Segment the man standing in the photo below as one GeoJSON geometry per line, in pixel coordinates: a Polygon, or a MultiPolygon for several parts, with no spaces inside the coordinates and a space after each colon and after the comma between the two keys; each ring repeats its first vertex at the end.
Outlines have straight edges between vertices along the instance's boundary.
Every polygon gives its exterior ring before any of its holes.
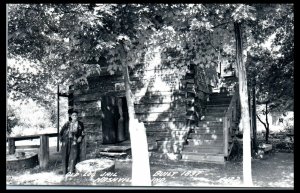
{"type": "Polygon", "coordinates": [[[84,127],[82,122],[78,121],[78,112],[76,111],[72,111],[71,114],[71,120],[66,123],[65,123],[60,132],[60,140],[62,143],[61,154],[62,152],[62,164],[63,174],[68,174],[66,173],[74,174],[75,172],[75,166],[78,161],[79,157],[80,149],[80,144],[82,141],[84,137],[84,127]]]}

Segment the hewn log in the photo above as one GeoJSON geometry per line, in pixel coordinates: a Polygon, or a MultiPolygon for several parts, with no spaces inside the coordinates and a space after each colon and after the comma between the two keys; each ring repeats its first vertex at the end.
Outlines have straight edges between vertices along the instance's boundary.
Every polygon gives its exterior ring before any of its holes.
{"type": "Polygon", "coordinates": [[[101,85],[102,84],[108,82],[114,83],[119,82],[124,82],[124,79],[122,75],[111,75],[110,74],[106,75],[92,76],[88,77],[88,82],[91,83],[96,83],[101,85]]]}
{"type": "Polygon", "coordinates": [[[15,144],[15,140],[13,139],[8,139],[9,153],[10,154],[14,154],[15,152],[16,147],[15,144]]]}
{"type": "Polygon", "coordinates": [[[81,117],[81,120],[85,126],[85,123],[92,123],[99,124],[103,123],[101,121],[101,116],[99,115],[95,115],[91,116],[85,116],[81,117]]]}
{"type": "Polygon", "coordinates": [[[182,96],[164,95],[151,95],[153,96],[136,97],[134,101],[135,104],[155,103],[157,104],[162,103],[178,103],[182,102],[183,103],[185,102],[185,98],[182,96]]]}
{"type": "Polygon", "coordinates": [[[194,79],[184,79],[180,81],[183,83],[181,84],[192,83],[193,83],[194,85],[195,81],[194,79]]]}
{"type": "Polygon", "coordinates": [[[86,132],[86,134],[85,138],[86,142],[95,141],[100,141],[102,142],[103,140],[103,136],[101,131],[101,133],[91,132],[86,132]]]}
{"type": "Polygon", "coordinates": [[[40,138],[40,144],[39,161],[40,167],[44,169],[48,167],[49,157],[49,137],[46,135],[41,135],[40,138]]]}
{"type": "Polygon", "coordinates": [[[139,97],[154,96],[158,96],[173,95],[174,97],[179,96],[180,96],[184,97],[185,95],[185,91],[181,90],[167,91],[150,91],[148,89],[146,93],[142,93],[140,94],[139,92],[135,93],[134,94],[135,97],[139,97]]]}
{"type": "Polygon", "coordinates": [[[16,149],[23,149],[36,148],[40,148],[40,145],[23,145],[21,146],[16,146],[16,149]]]}
{"type": "Polygon", "coordinates": [[[85,128],[85,132],[92,132],[96,134],[101,133],[102,133],[102,130],[100,126],[88,126],[86,127],[85,128]]]}
{"type": "MultiPolygon", "coordinates": [[[[101,117],[102,113],[103,114],[100,108],[88,108],[86,109],[80,111],[80,112],[82,116],[89,117],[98,116],[96,117],[101,117]]],[[[79,110],[80,109],[74,108],[75,110],[79,110]]]]}
{"type": "Polygon", "coordinates": [[[135,112],[138,113],[146,113],[144,112],[151,113],[159,113],[168,112],[179,113],[187,111],[185,110],[185,106],[187,106],[183,103],[166,103],[164,104],[137,104],[133,107],[135,107],[135,112]]]}
{"type": "Polygon", "coordinates": [[[74,103],[80,102],[95,101],[99,100],[105,93],[93,93],[89,94],[79,95],[74,95],[74,103]]]}
{"type": "Polygon", "coordinates": [[[100,99],[96,101],[81,102],[77,101],[78,102],[74,103],[74,108],[75,108],[81,111],[82,110],[88,109],[91,108],[99,108],[100,110],[101,106],[101,101],[100,99]]]}
{"type": "Polygon", "coordinates": [[[173,121],[184,121],[185,119],[185,112],[179,113],[168,112],[164,112],[162,113],[153,113],[145,114],[147,113],[141,114],[136,114],[136,116],[139,120],[140,121],[173,121]]]}
{"type": "Polygon", "coordinates": [[[46,135],[50,137],[56,137],[57,135],[56,131],[55,133],[42,134],[34,135],[21,136],[11,137],[7,137],[8,140],[13,139],[15,141],[17,141],[29,139],[36,139],[40,138],[41,135],[46,135]]]}

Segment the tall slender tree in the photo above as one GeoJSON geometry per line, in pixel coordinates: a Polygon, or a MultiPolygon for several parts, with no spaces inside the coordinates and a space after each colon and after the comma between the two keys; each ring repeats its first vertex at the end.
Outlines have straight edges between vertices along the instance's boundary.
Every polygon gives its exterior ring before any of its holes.
{"type": "Polygon", "coordinates": [[[241,23],[235,21],[234,25],[236,41],[236,53],[238,73],[239,85],[239,91],[241,106],[241,114],[242,112],[241,118],[243,133],[243,176],[244,184],[247,186],[252,186],[253,184],[252,180],[251,165],[251,146],[250,123],[250,118],[249,111],[248,94],[247,83],[246,70],[245,65],[243,61],[242,39],[241,28],[241,23]]]}

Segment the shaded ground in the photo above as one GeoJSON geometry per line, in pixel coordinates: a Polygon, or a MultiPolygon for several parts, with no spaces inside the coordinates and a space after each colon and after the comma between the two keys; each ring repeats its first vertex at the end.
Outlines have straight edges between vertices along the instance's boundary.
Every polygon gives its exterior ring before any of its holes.
{"type": "MultiPolygon", "coordinates": [[[[178,164],[159,161],[156,161],[151,163],[151,173],[153,182],[153,186],[172,186],[205,187],[242,187],[242,163],[237,161],[226,162],[225,165],[199,163],[197,164],[178,164]]],[[[115,177],[105,176],[93,179],[89,176],[66,177],[61,174],[61,167],[60,154],[56,152],[56,147],[50,147],[50,167],[44,171],[37,166],[31,169],[26,169],[19,171],[7,170],[7,185],[54,185],[109,186],[130,186],[131,170],[131,159],[116,160],[115,177]]],[[[283,187],[294,188],[294,153],[285,153],[275,152],[264,157],[264,159],[258,160],[259,159],[252,160],[252,166],[253,182],[255,187],[283,187]]]]}

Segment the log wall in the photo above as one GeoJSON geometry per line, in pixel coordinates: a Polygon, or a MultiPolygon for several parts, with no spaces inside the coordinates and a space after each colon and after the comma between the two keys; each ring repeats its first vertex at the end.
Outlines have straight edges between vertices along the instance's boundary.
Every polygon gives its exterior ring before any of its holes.
{"type": "MultiPolygon", "coordinates": [[[[144,122],[146,129],[148,141],[174,141],[182,140],[189,130],[187,123],[197,123],[198,117],[196,112],[198,107],[200,110],[206,99],[207,90],[205,85],[198,82],[196,77],[197,69],[192,69],[192,73],[188,73],[183,76],[175,70],[164,68],[159,69],[141,70],[137,70],[130,73],[131,87],[134,98],[134,106],[136,114],[136,118],[140,121],[144,122]]],[[[101,96],[112,96],[125,97],[123,78],[121,74],[110,75],[105,72],[99,76],[88,77],[89,85],[76,85],[70,90],[73,97],[69,99],[69,107],[79,111],[79,117],[84,124],[86,133],[86,138],[88,146],[101,145],[103,141],[102,128],[101,96]]]]}

